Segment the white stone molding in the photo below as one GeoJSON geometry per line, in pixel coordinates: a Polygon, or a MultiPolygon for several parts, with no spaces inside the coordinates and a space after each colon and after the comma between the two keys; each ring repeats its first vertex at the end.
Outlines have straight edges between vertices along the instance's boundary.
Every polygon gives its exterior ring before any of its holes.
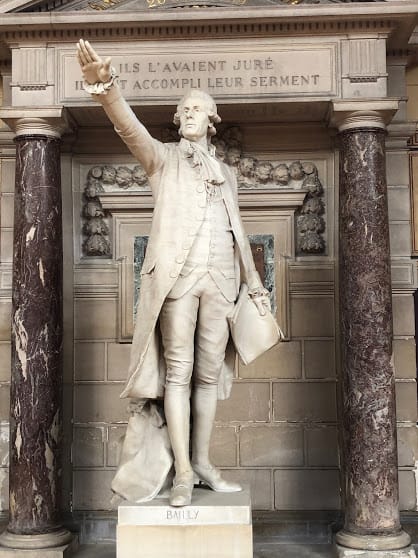
{"type": "Polygon", "coordinates": [[[16,58],[13,65],[13,79],[12,86],[16,86],[23,90],[45,90],[48,84],[47,67],[47,51],[46,47],[34,47],[29,47],[16,49],[15,54],[16,58]]]}
{"type": "Polygon", "coordinates": [[[378,77],[382,76],[386,77],[386,61],[385,40],[382,38],[368,38],[364,39],[356,37],[342,42],[343,55],[343,75],[347,76],[351,82],[373,81],[377,81],[378,77]]]}
{"type": "Polygon", "coordinates": [[[387,93],[386,45],[386,37],[379,36],[363,38],[356,36],[341,41],[342,59],[342,98],[367,97],[385,97],[387,93]]]}
{"type": "MultiPolygon", "coordinates": [[[[283,191],[269,189],[261,192],[256,190],[239,190],[239,204],[241,208],[252,208],[256,207],[271,208],[285,208],[293,211],[302,206],[307,191],[293,191],[289,190],[283,191]]],[[[132,210],[138,207],[142,209],[152,209],[154,204],[151,192],[132,192],[130,195],[125,193],[109,192],[111,193],[101,193],[99,197],[103,208],[111,212],[132,210]]]]}
{"type": "Polygon", "coordinates": [[[399,103],[398,99],[380,99],[368,101],[333,101],[330,108],[328,120],[331,127],[336,127],[340,132],[352,129],[365,128],[376,128],[385,129],[398,109],[399,103]]]}
{"type": "Polygon", "coordinates": [[[74,130],[74,124],[68,112],[62,107],[54,107],[47,109],[38,109],[34,108],[28,109],[6,108],[0,108],[0,117],[14,132],[17,137],[24,135],[36,135],[59,138],[65,133],[74,130]]]}
{"type": "Polygon", "coordinates": [[[418,127],[416,122],[410,122],[391,122],[387,127],[388,135],[386,139],[386,148],[409,149],[408,143],[414,136],[418,131],[418,127]]]}
{"type": "Polygon", "coordinates": [[[12,43],[10,46],[12,53],[12,72],[10,84],[11,100],[11,105],[16,106],[43,106],[47,107],[55,105],[55,84],[56,80],[55,59],[55,48],[48,45],[45,40],[38,41],[34,44],[26,45],[28,44],[17,45],[12,43]]]}

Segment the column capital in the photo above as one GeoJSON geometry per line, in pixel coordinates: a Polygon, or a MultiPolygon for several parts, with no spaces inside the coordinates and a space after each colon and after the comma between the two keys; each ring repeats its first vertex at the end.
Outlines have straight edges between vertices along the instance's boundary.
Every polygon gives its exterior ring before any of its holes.
{"type": "Polygon", "coordinates": [[[45,136],[53,138],[59,138],[65,133],[74,130],[74,124],[67,110],[63,107],[28,108],[22,107],[23,108],[12,107],[10,108],[0,108],[0,117],[13,131],[16,137],[27,135],[36,135],[45,136]]]}
{"type": "Polygon", "coordinates": [[[385,129],[387,125],[392,119],[398,109],[399,103],[399,99],[379,99],[375,100],[335,100],[331,102],[328,118],[330,127],[336,127],[340,133],[347,130],[362,128],[378,128],[385,129]]]}

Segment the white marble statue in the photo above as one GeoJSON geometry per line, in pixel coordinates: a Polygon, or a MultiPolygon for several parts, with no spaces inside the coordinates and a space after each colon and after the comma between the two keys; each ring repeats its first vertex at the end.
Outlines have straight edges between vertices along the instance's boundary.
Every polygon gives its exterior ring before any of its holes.
{"type": "Polygon", "coordinates": [[[137,411],[135,421],[129,423],[120,465],[111,488],[134,502],[155,497],[163,486],[174,458],[175,475],[170,495],[171,506],[190,505],[194,483],[198,479],[216,491],[231,492],[242,489],[238,484],[225,480],[209,460],[209,445],[218,399],[228,398],[231,389],[234,361],[227,316],[232,311],[242,281],[246,282],[255,305],[262,316],[269,307],[269,299],[256,271],[250,248],[239,213],[235,170],[216,158],[210,139],[216,132],[214,125],[220,122],[215,101],[204,91],[192,90],[179,102],[173,121],[179,125],[180,142],[164,144],[153,138],[139,121],[122,96],[108,57],[104,62],[87,41],[79,40],[77,53],[87,90],[100,102],[119,135],[146,171],[155,201],[152,225],[143,267],[128,379],[121,397],[130,397],[137,411]],[[163,398],[168,437],[164,439],[161,418],[156,410],[144,403],[163,398]],[[191,410],[193,417],[191,460],[189,447],[191,410]]]}

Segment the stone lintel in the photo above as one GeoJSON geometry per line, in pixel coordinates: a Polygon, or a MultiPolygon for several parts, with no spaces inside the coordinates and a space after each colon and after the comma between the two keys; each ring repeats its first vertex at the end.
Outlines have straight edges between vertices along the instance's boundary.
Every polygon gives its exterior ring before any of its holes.
{"type": "Polygon", "coordinates": [[[392,99],[356,100],[332,101],[329,114],[329,125],[338,128],[339,132],[351,129],[366,128],[378,128],[385,129],[398,109],[399,104],[399,100],[395,98],[392,99]]]}
{"type": "MultiPolygon", "coordinates": [[[[277,207],[295,210],[302,205],[307,193],[306,189],[295,192],[294,190],[278,189],[273,190],[271,189],[245,190],[243,189],[239,191],[239,201],[240,207],[265,207],[272,208],[277,207]]],[[[151,192],[137,193],[139,192],[128,192],[124,191],[123,193],[115,192],[105,192],[98,195],[103,208],[111,211],[129,211],[138,208],[145,209],[154,207],[154,202],[151,192]]]]}
{"type": "Polygon", "coordinates": [[[0,117],[15,133],[16,137],[24,135],[36,135],[59,138],[65,133],[73,130],[74,124],[67,110],[63,107],[45,107],[37,109],[33,107],[31,108],[0,108],[0,117]]]}

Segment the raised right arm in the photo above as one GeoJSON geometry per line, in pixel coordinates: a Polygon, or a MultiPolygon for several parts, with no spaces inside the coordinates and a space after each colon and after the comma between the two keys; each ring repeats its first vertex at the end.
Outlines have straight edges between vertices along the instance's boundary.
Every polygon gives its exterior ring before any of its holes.
{"type": "Polygon", "coordinates": [[[148,176],[154,174],[161,166],[164,160],[166,148],[164,144],[153,138],[148,131],[138,119],[123,97],[118,85],[112,82],[114,78],[111,68],[111,59],[102,60],[88,42],[81,39],[77,45],[77,56],[85,81],[88,85],[93,98],[101,104],[110,120],[114,126],[115,130],[127,146],[136,159],[140,162],[148,176]]]}

